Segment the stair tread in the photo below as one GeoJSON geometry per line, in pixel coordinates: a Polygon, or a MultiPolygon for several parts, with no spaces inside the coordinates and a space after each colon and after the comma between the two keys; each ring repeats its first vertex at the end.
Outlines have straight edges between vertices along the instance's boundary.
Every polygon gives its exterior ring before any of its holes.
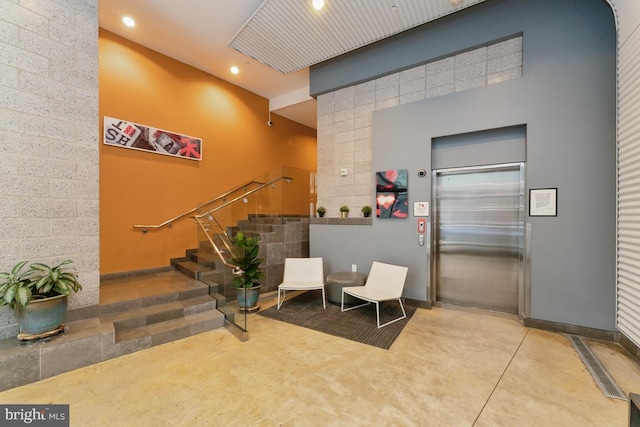
{"type": "Polygon", "coordinates": [[[197,307],[202,306],[201,311],[206,310],[215,309],[217,304],[216,300],[208,295],[203,295],[192,298],[138,308],[113,314],[102,316],[100,318],[100,323],[114,323],[119,330],[131,329],[143,323],[147,325],[181,317],[191,314],[199,309],[197,307]]]}
{"type": "MultiPolygon", "coordinates": [[[[214,323],[210,329],[221,327],[224,323],[224,314],[218,310],[210,310],[203,312],[168,320],[115,333],[115,341],[118,342],[134,340],[143,338],[147,336],[159,336],[164,334],[169,336],[160,337],[162,342],[166,342],[192,335],[190,327],[208,322],[214,323]],[[169,337],[173,333],[173,337],[169,337]]],[[[159,342],[152,345],[161,343],[159,342]]]]}
{"type": "Polygon", "coordinates": [[[106,303],[100,303],[99,308],[101,317],[156,305],[164,304],[178,301],[182,301],[199,296],[206,296],[209,292],[209,287],[202,282],[202,286],[158,294],[141,296],[137,298],[106,303]]]}
{"type": "Polygon", "coordinates": [[[198,269],[199,264],[197,262],[187,259],[179,261],[176,263],[179,264],[185,267],[196,269],[193,271],[197,271],[198,269]]]}

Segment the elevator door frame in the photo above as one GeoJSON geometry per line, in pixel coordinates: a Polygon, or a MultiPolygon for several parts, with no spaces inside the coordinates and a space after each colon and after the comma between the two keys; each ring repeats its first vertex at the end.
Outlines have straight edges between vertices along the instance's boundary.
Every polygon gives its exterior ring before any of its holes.
{"type": "Polygon", "coordinates": [[[517,312],[520,319],[528,318],[530,310],[530,288],[526,279],[527,264],[529,260],[527,253],[527,235],[530,234],[529,225],[525,225],[525,210],[526,206],[525,193],[525,162],[508,163],[491,165],[433,169],[431,183],[432,201],[430,228],[431,242],[429,293],[432,305],[437,305],[437,281],[436,262],[438,247],[438,240],[437,226],[439,218],[437,199],[437,175],[444,173],[468,173],[488,171],[497,171],[518,168],[520,173],[519,186],[519,212],[518,216],[520,227],[518,243],[518,262],[519,266],[517,290],[518,294],[518,303],[517,312]]]}

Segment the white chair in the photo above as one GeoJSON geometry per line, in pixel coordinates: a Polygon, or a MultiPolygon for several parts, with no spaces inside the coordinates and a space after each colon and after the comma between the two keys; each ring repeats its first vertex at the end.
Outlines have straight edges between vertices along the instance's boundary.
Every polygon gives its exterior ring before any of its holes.
{"type": "Polygon", "coordinates": [[[283,283],[278,286],[278,298],[277,309],[279,310],[286,297],[286,290],[299,290],[303,291],[314,290],[322,290],[322,300],[324,309],[326,309],[326,302],[324,285],[323,260],[320,256],[315,258],[286,258],[285,261],[283,283]],[[280,299],[280,291],[283,290],[282,301],[280,299]]]}
{"type": "Polygon", "coordinates": [[[406,318],[406,314],[401,299],[408,268],[374,261],[364,286],[348,287],[342,288],[342,295],[341,310],[342,312],[362,307],[374,303],[376,304],[377,327],[380,328],[400,320],[406,318]],[[395,299],[399,302],[403,315],[380,326],[380,320],[379,303],[383,301],[390,301],[395,299]],[[344,299],[346,294],[368,302],[359,305],[346,308],[344,306],[344,299]]]}

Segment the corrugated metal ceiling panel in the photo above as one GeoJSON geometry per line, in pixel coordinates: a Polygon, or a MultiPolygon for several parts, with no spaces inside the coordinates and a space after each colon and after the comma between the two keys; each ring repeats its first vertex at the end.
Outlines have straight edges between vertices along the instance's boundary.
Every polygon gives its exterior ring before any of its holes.
{"type": "Polygon", "coordinates": [[[296,71],[374,42],[478,3],[485,0],[466,0],[462,1],[442,0],[326,0],[325,8],[318,12],[313,9],[310,0],[266,0],[230,42],[229,46],[284,73],[296,71]]]}

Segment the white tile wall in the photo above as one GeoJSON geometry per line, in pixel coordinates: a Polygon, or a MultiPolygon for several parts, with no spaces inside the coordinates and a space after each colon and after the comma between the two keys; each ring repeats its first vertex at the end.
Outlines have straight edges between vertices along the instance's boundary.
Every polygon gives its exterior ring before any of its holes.
{"type": "MultiPolygon", "coordinates": [[[[0,271],[6,271],[21,259],[57,263],[65,259],[74,260],[84,288],[83,292],[70,298],[71,309],[97,304],[99,299],[99,267],[98,102],[98,0],[67,1],[45,0],[0,0],[0,240],[0,271]]],[[[15,335],[17,328],[11,311],[5,307],[0,310],[0,339],[15,335]]]]}
{"type": "Polygon", "coordinates": [[[375,179],[372,167],[372,115],[373,111],[486,85],[498,83],[522,76],[522,36],[511,39],[442,59],[370,81],[318,96],[318,169],[317,182],[318,206],[325,206],[328,217],[340,217],[339,206],[346,205],[351,208],[350,216],[359,216],[361,207],[365,205],[374,206],[375,179]],[[347,169],[348,176],[340,176],[341,169],[347,169]]]}

